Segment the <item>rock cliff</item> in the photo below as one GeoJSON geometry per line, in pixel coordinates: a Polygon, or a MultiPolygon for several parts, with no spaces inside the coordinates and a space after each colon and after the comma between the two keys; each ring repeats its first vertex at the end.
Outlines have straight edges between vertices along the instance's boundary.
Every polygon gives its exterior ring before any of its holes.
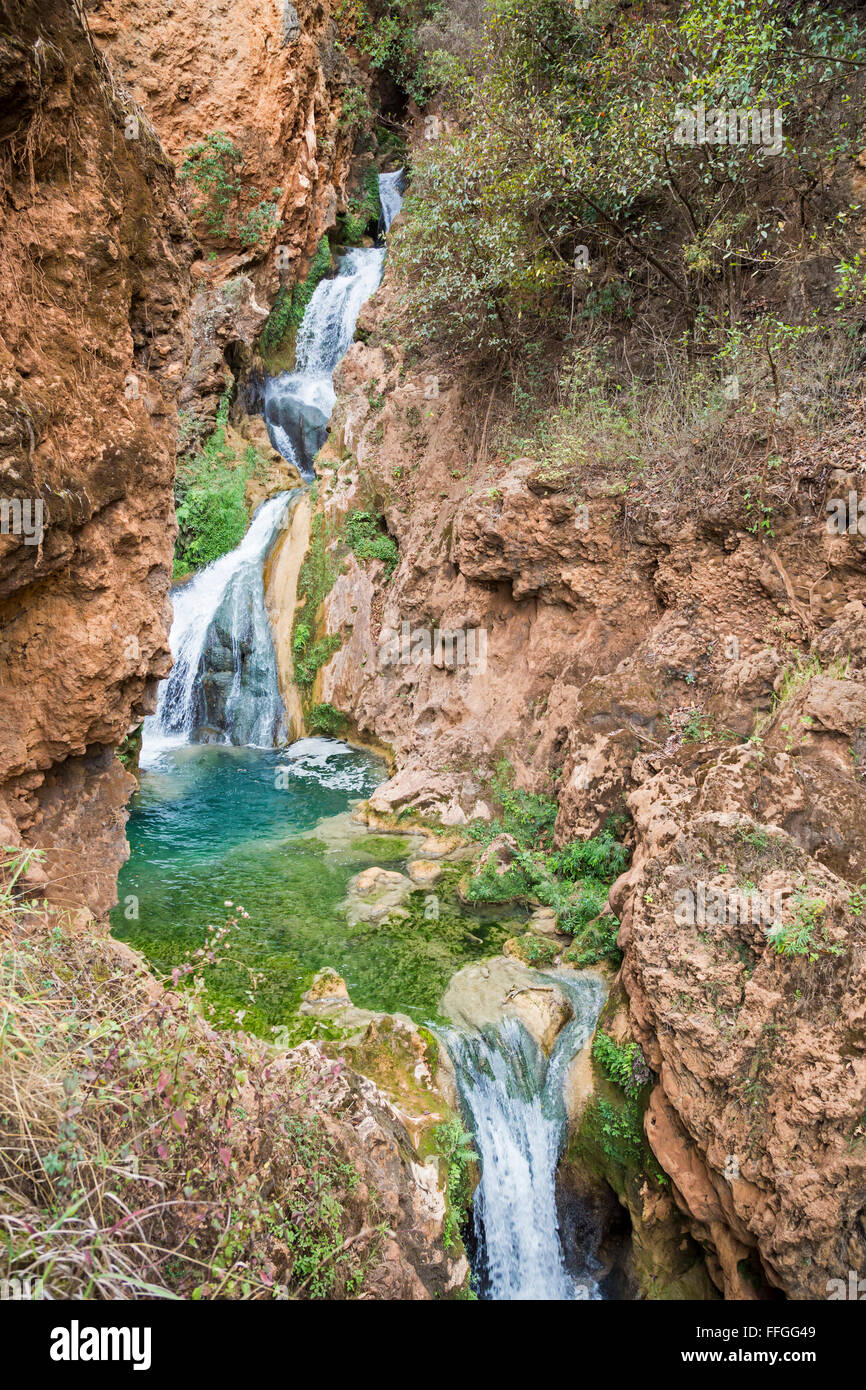
{"type": "Polygon", "coordinates": [[[0,704],[0,816],[3,841],[49,847],[44,869],[33,868],[31,882],[45,881],[51,898],[103,910],[114,901],[116,870],[126,853],[124,806],[133,784],[113,752],[150,707],[158,678],[168,671],[169,582],[175,529],[172,490],[175,450],[175,403],[188,349],[185,322],[191,242],[176,198],[173,171],[146,119],[112,80],[74,8],[60,0],[39,4],[8,1],[2,49],[2,218],[0,244],[6,300],[2,336],[2,497],[9,510],[0,539],[0,704]],[[125,138],[131,118],[139,120],[138,139],[125,138]]]}
{"type": "Polygon", "coordinates": [[[319,677],[315,696],[348,713],[358,736],[392,747],[396,774],[370,803],[379,814],[409,809],[459,825],[481,812],[496,760],[508,757],[523,787],[558,796],[557,842],[597,833],[612,812],[631,816],[634,862],[610,897],[618,917],[631,1030],[657,1078],[645,1124],[648,1141],[725,1297],[821,1297],[840,1269],[864,1269],[863,1207],[866,1038],[862,1025],[864,925],[856,887],[864,873],[862,745],[866,730],[863,539],[827,528],[825,502],[856,487],[856,478],[836,461],[859,456],[863,433],[857,412],[816,450],[789,444],[785,493],[768,534],[755,524],[742,495],[721,481],[693,497],[632,495],[589,464],[581,472],[579,493],[566,489],[539,458],[486,458],[484,413],[451,368],[406,362],[388,326],[392,293],[386,285],[361,323],[361,335],[337,373],[340,393],[329,444],[320,460],[320,508],[333,525],[359,506],[380,513],[401,554],[390,581],[381,562],[346,561],[320,613],[320,629],[342,643],[319,677]],[[712,917],[674,915],[689,892],[694,900],[740,903],[712,917]],[[467,633],[463,659],[436,650],[435,630],[467,633]],[[413,643],[433,632],[432,658],[413,643]],[[485,633],[484,651],[467,640],[471,629],[485,633]],[[766,900],[774,906],[772,920],[751,909],[766,900]]]}

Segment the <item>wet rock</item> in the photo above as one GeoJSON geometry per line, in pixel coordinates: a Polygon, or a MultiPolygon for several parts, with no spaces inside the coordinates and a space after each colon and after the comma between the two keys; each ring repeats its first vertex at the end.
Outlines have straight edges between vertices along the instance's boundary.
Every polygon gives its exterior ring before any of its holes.
{"type": "Polygon", "coordinates": [[[350,926],[362,922],[373,922],[384,921],[395,909],[399,910],[415,886],[408,876],[395,871],[374,866],[361,872],[349,884],[347,903],[347,915],[350,926]]]}
{"type": "Polygon", "coordinates": [[[506,1016],[517,1017],[544,1050],[549,1051],[562,1027],[573,1014],[565,994],[546,981],[541,982],[532,970],[517,960],[497,957],[482,963],[473,963],[453,976],[439,1006],[439,1013],[464,1027],[478,1029],[488,1024],[500,1022],[506,1016]]]}
{"type": "Polygon", "coordinates": [[[419,886],[428,887],[438,882],[442,875],[442,868],[440,864],[429,860],[418,859],[409,863],[407,867],[407,872],[413,883],[419,886]]]}

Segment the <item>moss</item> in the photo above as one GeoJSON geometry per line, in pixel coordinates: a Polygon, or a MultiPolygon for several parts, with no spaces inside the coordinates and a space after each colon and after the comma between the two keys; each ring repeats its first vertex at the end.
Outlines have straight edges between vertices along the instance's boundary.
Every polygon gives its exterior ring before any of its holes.
{"type": "Polygon", "coordinates": [[[551,964],[559,954],[560,948],[556,942],[544,937],[528,932],[520,936],[511,938],[506,942],[505,953],[530,966],[541,967],[551,964]]]}
{"type": "Polygon", "coordinates": [[[240,450],[228,424],[229,396],[227,391],[220,400],[215,429],[205,443],[179,460],[175,484],[178,529],[173,576],[176,581],[236,548],[243,539],[250,518],[245,499],[247,481],[265,466],[265,461],[251,445],[240,450]]]}
{"type": "Polygon", "coordinates": [[[380,863],[405,861],[411,852],[411,841],[404,836],[392,835],[368,835],[357,837],[351,841],[351,848],[368,856],[380,863]]]}

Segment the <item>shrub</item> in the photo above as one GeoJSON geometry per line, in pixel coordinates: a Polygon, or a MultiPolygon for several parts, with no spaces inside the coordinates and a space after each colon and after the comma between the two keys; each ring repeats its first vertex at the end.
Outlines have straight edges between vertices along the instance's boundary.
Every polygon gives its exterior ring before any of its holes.
{"type": "Polygon", "coordinates": [[[318,703],[311,708],[306,717],[307,724],[312,732],[334,737],[339,735],[344,729],[347,722],[347,716],[329,703],[318,703]]]}
{"type": "Polygon", "coordinates": [[[9,894],[25,860],[6,860],[0,890],[0,996],[4,1001],[0,1080],[0,1277],[44,1277],[47,1296],[57,1299],[207,1299],[334,1298],[355,1296],[378,1253],[376,1194],[362,1195],[357,1172],[341,1151],[339,1136],[307,1101],[307,1087],[316,1088],[316,1106],[325,1109],[338,1082],[334,1066],[323,1058],[309,1074],[275,1069],[272,1051],[246,1037],[207,1029],[198,1013],[201,974],[225,930],[211,931],[185,976],[186,989],[155,996],[144,972],[114,950],[111,941],[61,914],[18,909],[9,894]]]}
{"type": "Polygon", "coordinates": [[[237,547],[243,539],[249,518],[245,500],[246,483],[260,462],[254,448],[248,449],[240,463],[227,442],[226,433],[229,399],[227,393],[220,401],[215,429],[202,448],[179,462],[175,487],[179,533],[176,545],[174,576],[180,578],[191,570],[203,567],[237,547]]]}
{"type": "Polygon", "coordinates": [[[631,1098],[635,1098],[651,1078],[639,1045],[635,1042],[620,1046],[606,1033],[598,1028],[591,1053],[609,1080],[631,1098]]]}
{"type": "MultiPolygon", "coordinates": [[[[490,0],[476,54],[450,95],[459,115],[454,134],[419,152],[403,226],[392,247],[408,326],[421,342],[430,339],[471,361],[501,354],[514,360],[523,344],[539,336],[542,321],[565,332],[573,328],[576,309],[590,321],[599,314],[638,318],[640,299],[662,296],[690,334],[711,331],[717,351],[741,321],[742,266],[749,262],[762,271],[781,266],[788,252],[778,198],[810,235],[823,235],[826,214],[816,189],[827,189],[839,157],[855,155],[863,107],[857,68],[824,55],[848,56],[862,44],[859,16],[783,0],[758,7],[735,0],[716,0],[649,13],[642,7],[577,6],[570,0],[490,0]],[[784,151],[754,142],[736,146],[682,140],[680,114],[703,102],[706,108],[769,107],[784,112],[784,151]],[[589,270],[576,257],[587,250],[589,270]]],[[[858,275],[842,271],[843,295],[859,294],[858,275]]],[[[843,189],[831,194],[842,218],[848,217],[843,189]]]]}
{"type": "Polygon", "coordinates": [[[384,562],[386,578],[390,578],[399,561],[399,551],[396,541],[381,529],[385,522],[379,514],[362,510],[355,510],[347,516],[345,526],[346,541],[358,559],[377,559],[384,562]]]}
{"type": "Polygon", "coordinates": [[[575,880],[586,876],[598,880],[612,883],[627,867],[629,855],[625,846],[617,841],[609,831],[605,830],[600,835],[584,840],[572,841],[551,857],[550,866],[553,872],[568,880],[575,880]]]}
{"type": "Polygon", "coordinates": [[[471,1190],[470,1177],[473,1164],[477,1161],[472,1135],[464,1131],[460,1118],[455,1116],[434,1127],[434,1141],[437,1152],[444,1161],[447,1168],[446,1194],[447,1202],[446,1216],[443,1233],[443,1243],[446,1249],[454,1248],[460,1239],[460,1231],[467,1217],[471,1200],[471,1190]]]}
{"type": "Polygon", "coordinates": [[[778,954],[786,956],[805,956],[813,963],[823,954],[835,956],[843,954],[845,949],[843,945],[830,943],[824,921],[827,911],[827,905],[823,900],[808,898],[802,889],[794,895],[793,903],[795,910],[793,920],[773,927],[766,934],[778,954]],[[820,926],[822,928],[820,938],[817,934],[820,926]]]}
{"type": "MultiPolygon", "coordinates": [[[[259,198],[258,189],[245,187],[242,176],[244,157],[242,149],[228,136],[218,130],[188,148],[179,176],[196,190],[193,212],[202,222],[207,233],[219,241],[234,236],[246,247],[267,239],[280,225],[276,201],[259,198]]],[[[273,189],[272,199],[280,198],[281,189],[273,189]]]]}

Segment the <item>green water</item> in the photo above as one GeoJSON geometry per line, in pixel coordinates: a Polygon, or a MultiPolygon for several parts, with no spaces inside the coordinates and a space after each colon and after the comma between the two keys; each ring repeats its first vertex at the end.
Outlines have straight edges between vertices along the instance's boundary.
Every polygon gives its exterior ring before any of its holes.
{"type": "Polygon", "coordinates": [[[213,1019],[228,1025],[243,1010],[242,1027],[265,1036],[292,1019],[313,974],[327,964],[344,976],[356,1006],[409,1013],[420,1021],[431,1017],[452,973],[471,960],[497,952],[514,925],[465,913],[452,894],[459,869],[450,870],[436,890],[440,905],[438,921],[425,918],[426,892],[411,893],[407,919],[349,927],[343,906],[351,876],[374,863],[402,870],[413,846],[408,838],[367,834],[344,814],[385,778],[380,760],[333,740],[307,739],[283,751],[201,745],[162,752],[154,766],[141,774],[141,789],[133,798],[128,829],[131,857],[120,873],[119,904],[112,916],[112,933],[141,950],[158,972],[167,974],[207,941],[207,925],[219,926],[233,909],[224,907],[226,899],[250,913],[232,931],[230,952],[203,972],[213,1019]]]}

